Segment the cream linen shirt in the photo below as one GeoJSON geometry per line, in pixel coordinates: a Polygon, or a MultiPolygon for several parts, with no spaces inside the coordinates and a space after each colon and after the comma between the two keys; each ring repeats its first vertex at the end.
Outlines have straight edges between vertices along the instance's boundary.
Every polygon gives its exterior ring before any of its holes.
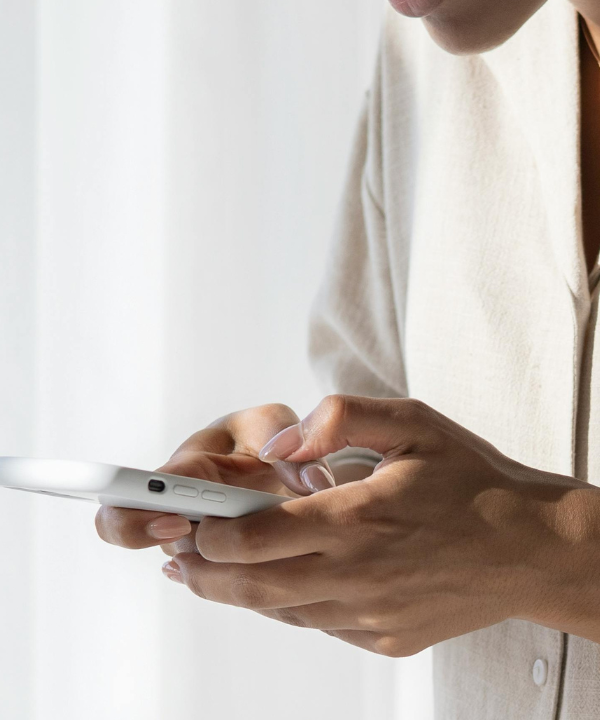
{"type": "MultiPolygon", "coordinates": [[[[498,49],[478,56],[450,56],[435,45],[420,22],[399,16],[390,7],[384,25],[376,74],[361,115],[325,278],[313,307],[309,352],[323,392],[419,398],[490,442],[508,456],[541,470],[573,475],[600,485],[600,350],[598,316],[598,268],[588,277],[582,245],[579,152],[579,77],[577,13],[567,0],[549,0],[515,36],[498,49]]],[[[439,644],[434,649],[435,716],[441,720],[598,720],[600,716],[600,645],[523,621],[513,620],[439,644]]]]}

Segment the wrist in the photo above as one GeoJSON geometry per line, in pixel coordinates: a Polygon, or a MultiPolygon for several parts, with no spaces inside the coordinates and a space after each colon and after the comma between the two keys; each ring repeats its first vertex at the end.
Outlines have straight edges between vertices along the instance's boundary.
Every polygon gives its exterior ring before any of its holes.
{"type": "Polygon", "coordinates": [[[528,483],[526,492],[529,521],[526,572],[521,585],[523,592],[522,611],[519,617],[548,627],[600,641],[600,489],[571,477],[536,472],[536,477],[528,483]]]}

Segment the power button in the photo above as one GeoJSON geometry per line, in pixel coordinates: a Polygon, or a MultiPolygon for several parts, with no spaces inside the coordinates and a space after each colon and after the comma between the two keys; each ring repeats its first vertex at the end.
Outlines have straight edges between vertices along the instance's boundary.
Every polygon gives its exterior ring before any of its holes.
{"type": "Polygon", "coordinates": [[[226,494],[219,492],[206,490],[202,492],[201,496],[203,500],[222,503],[226,501],[226,494]]]}

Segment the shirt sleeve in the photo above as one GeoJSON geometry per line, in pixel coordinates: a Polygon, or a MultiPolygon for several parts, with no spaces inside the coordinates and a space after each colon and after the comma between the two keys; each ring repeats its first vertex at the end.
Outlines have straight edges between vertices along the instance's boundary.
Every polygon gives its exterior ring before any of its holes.
{"type": "MultiPolygon", "coordinates": [[[[340,393],[376,397],[406,397],[408,392],[392,286],[383,197],[381,123],[381,92],[378,74],[373,87],[366,93],[356,129],[345,183],[335,222],[334,235],[321,284],[311,309],[309,327],[309,359],[323,395],[340,393]]],[[[366,456],[377,458],[377,453],[366,452],[366,456]]],[[[347,449],[340,456],[349,456],[351,449],[347,449]]]]}
{"type": "Polygon", "coordinates": [[[407,387],[392,288],[385,216],[381,199],[377,195],[377,187],[382,188],[380,177],[380,142],[376,128],[377,110],[370,90],[365,97],[355,135],[349,168],[335,223],[334,235],[320,287],[311,308],[309,327],[309,359],[321,390],[325,394],[338,393],[380,397],[407,397],[407,387]]]}

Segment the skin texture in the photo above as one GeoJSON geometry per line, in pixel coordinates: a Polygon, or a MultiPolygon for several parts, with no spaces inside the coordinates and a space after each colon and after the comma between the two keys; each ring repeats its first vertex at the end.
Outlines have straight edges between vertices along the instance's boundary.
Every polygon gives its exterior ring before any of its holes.
{"type": "MultiPolygon", "coordinates": [[[[440,641],[512,618],[522,618],[599,641],[600,637],[597,609],[600,600],[598,544],[600,540],[600,490],[573,478],[541,472],[512,461],[487,442],[421,402],[411,399],[387,400],[347,396],[329,396],[304,420],[279,433],[271,445],[272,464],[259,471],[258,446],[245,447],[249,457],[238,465],[247,471],[235,484],[273,488],[278,479],[275,469],[282,460],[302,465],[349,445],[374,448],[384,458],[369,478],[302,497],[274,509],[237,519],[206,518],[182,539],[162,546],[174,558],[163,567],[166,575],[204,599],[251,609],[283,623],[317,629],[373,652],[394,657],[410,655],[440,641]],[[290,455],[290,437],[299,439],[300,448],[290,455]],[[282,441],[286,451],[276,460],[282,441]]],[[[97,516],[98,531],[105,540],[129,547],[159,544],[146,534],[149,512],[102,508],[97,516]]],[[[197,433],[175,461],[178,474],[203,474],[201,468],[228,464],[215,456],[212,434],[197,433]]],[[[255,431],[252,418],[286,415],[284,406],[267,406],[233,416],[240,448],[255,431]]]]}
{"type": "MultiPolygon", "coordinates": [[[[198,526],[176,516],[103,507],[96,517],[97,530],[104,540],[130,549],[161,545],[173,559],[162,568],[167,577],[185,585],[200,598],[248,608],[284,623],[317,629],[373,652],[395,657],[411,654],[440,641],[511,618],[521,618],[600,643],[600,489],[572,478],[542,472],[509,459],[488,443],[419,401],[329,396],[301,424],[290,407],[268,405],[227,415],[185,441],[161,471],[287,494],[295,501],[246,518],[231,520],[207,518],[198,526]],[[307,463],[330,470],[322,458],[347,444],[372,448],[385,457],[372,476],[362,482],[347,482],[338,475],[338,487],[315,493],[301,483],[300,472],[307,463]],[[259,460],[260,450],[269,442],[268,464],[259,460]],[[290,455],[290,444],[299,438],[303,445],[290,455]],[[284,437],[285,453],[276,454],[284,437]]],[[[487,51],[508,39],[544,3],[527,0],[446,0],[423,21],[433,39],[445,49],[458,54],[487,51]]],[[[600,239],[600,70],[585,43],[581,43],[581,135],[584,251],[589,270],[596,261],[600,239]]],[[[600,47],[600,0],[579,0],[575,3],[600,47]]]]}

